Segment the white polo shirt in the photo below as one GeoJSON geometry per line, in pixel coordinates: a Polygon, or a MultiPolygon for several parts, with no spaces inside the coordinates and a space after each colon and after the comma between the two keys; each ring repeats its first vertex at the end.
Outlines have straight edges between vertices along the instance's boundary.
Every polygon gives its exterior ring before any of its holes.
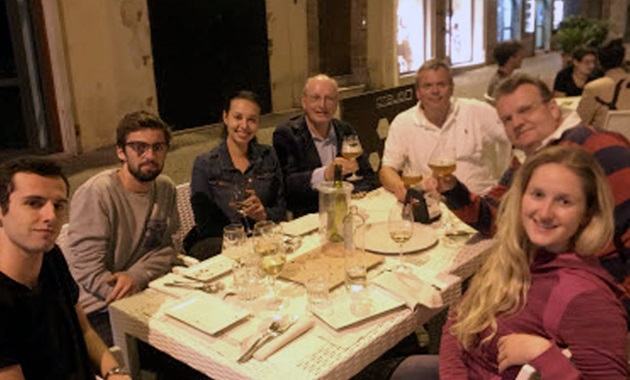
{"type": "Polygon", "coordinates": [[[424,177],[432,172],[427,165],[432,152],[440,139],[445,139],[446,143],[454,146],[457,163],[457,168],[454,175],[474,193],[483,195],[495,185],[510,162],[511,156],[511,144],[506,135],[495,109],[486,103],[477,100],[452,98],[450,109],[443,127],[439,128],[427,120],[419,104],[397,115],[391,124],[385,144],[382,165],[388,166],[400,171],[407,160],[411,167],[422,172],[424,177]]]}

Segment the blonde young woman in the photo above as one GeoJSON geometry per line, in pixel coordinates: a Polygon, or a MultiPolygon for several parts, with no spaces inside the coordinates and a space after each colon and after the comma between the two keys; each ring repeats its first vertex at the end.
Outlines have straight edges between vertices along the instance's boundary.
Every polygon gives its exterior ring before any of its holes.
{"type": "Polygon", "coordinates": [[[530,158],[518,173],[500,209],[496,246],[491,256],[474,279],[464,299],[455,309],[453,318],[445,326],[440,353],[440,376],[446,379],[469,378],[514,378],[524,364],[528,363],[540,372],[543,379],[575,379],[580,378],[625,379],[627,375],[625,350],[627,329],[625,312],[617,298],[621,293],[605,270],[600,267],[595,257],[607,244],[613,233],[613,200],[604,174],[593,156],[580,148],[556,146],[542,150],[530,158]],[[573,356],[570,361],[560,352],[567,347],[573,356]]]}
{"type": "MultiPolygon", "coordinates": [[[[515,180],[500,206],[496,244],[490,256],[473,280],[464,298],[455,308],[443,331],[439,360],[439,374],[442,379],[514,379],[524,364],[530,364],[546,379],[626,379],[626,314],[618,299],[621,293],[609,275],[599,264],[596,256],[608,243],[613,231],[613,201],[606,178],[594,157],[579,147],[553,146],[542,150],[530,157],[517,173],[515,180]],[[567,347],[573,358],[567,359],[561,351],[567,347]]],[[[426,373],[426,359],[419,356],[405,359],[391,378],[407,378],[413,374],[426,373]]]]}

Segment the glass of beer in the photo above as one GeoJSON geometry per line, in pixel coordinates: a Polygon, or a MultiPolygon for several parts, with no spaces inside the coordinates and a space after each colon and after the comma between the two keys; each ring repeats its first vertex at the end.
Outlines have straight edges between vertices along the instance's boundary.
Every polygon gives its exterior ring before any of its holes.
{"type": "MultiPolygon", "coordinates": [[[[344,137],[342,144],[341,155],[348,160],[352,160],[358,158],[363,152],[363,150],[359,139],[357,135],[348,135],[344,137]]],[[[362,177],[357,175],[356,176],[356,172],[353,172],[351,176],[346,179],[349,181],[357,181],[362,179],[362,177]]]]}
{"type": "Polygon", "coordinates": [[[408,164],[403,167],[402,174],[401,178],[406,188],[408,189],[412,187],[418,183],[421,182],[423,177],[421,171],[415,168],[410,166],[412,165],[408,164]]]}
{"type": "Polygon", "coordinates": [[[428,165],[436,176],[440,177],[444,177],[453,173],[456,169],[456,156],[454,146],[440,139],[429,159],[428,165]]]}

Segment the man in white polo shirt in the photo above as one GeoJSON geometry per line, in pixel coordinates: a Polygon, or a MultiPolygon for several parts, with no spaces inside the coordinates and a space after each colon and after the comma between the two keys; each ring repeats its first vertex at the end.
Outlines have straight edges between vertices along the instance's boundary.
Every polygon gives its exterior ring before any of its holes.
{"type": "Polygon", "coordinates": [[[419,101],[417,105],[397,115],[390,127],[385,145],[383,160],[379,174],[382,185],[400,200],[404,200],[407,190],[400,175],[405,165],[425,176],[431,173],[427,163],[438,142],[454,150],[457,167],[455,175],[471,189],[480,194],[484,194],[499,180],[500,176],[507,167],[511,156],[511,145],[494,108],[484,102],[471,99],[452,98],[454,84],[449,66],[441,60],[434,59],[424,63],[416,73],[416,95],[419,101]]]}

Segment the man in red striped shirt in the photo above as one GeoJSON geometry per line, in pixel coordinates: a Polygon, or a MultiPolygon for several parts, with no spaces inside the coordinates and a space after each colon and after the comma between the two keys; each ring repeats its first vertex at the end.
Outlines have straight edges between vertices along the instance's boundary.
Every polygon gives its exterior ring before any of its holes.
{"type": "MultiPolygon", "coordinates": [[[[571,145],[580,146],[595,156],[605,171],[615,199],[615,228],[614,239],[601,256],[601,263],[624,288],[626,295],[630,294],[630,143],[621,135],[584,125],[576,118],[574,113],[565,118],[545,82],[524,74],[517,74],[503,81],[496,90],[496,107],[507,134],[514,146],[527,156],[546,146],[555,145],[571,145]]],[[[501,197],[509,189],[515,171],[522,163],[515,157],[498,184],[484,196],[473,194],[452,175],[433,179],[427,179],[424,183],[425,188],[436,188],[444,196],[446,205],[462,220],[481,232],[490,235],[494,233],[495,228],[494,221],[501,197]]],[[[630,306],[630,301],[625,299],[626,309],[630,306]]]]}

